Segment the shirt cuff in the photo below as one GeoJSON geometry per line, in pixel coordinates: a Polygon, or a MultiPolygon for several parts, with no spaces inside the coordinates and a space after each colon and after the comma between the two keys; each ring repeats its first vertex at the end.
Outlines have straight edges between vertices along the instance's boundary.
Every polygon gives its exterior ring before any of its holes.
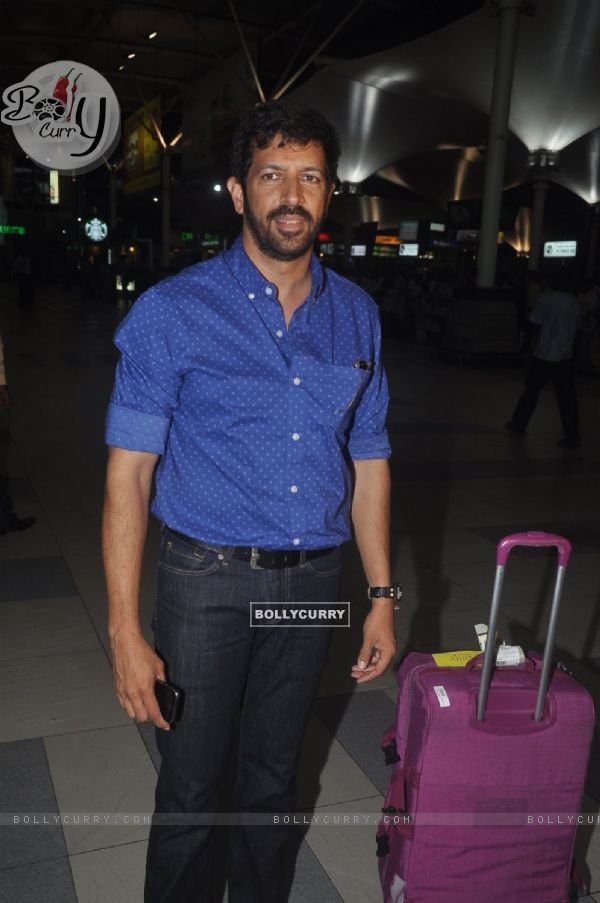
{"type": "Polygon", "coordinates": [[[348,445],[348,450],[350,455],[353,460],[388,458],[391,456],[391,449],[386,430],[382,433],[368,438],[352,438],[348,445]]]}
{"type": "Polygon", "coordinates": [[[105,441],[107,445],[128,450],[149,452],[163,455],[170,426],[170,419],[149,414],[133,409],[110,403],[108,409],[105,432],[105,441]]]}

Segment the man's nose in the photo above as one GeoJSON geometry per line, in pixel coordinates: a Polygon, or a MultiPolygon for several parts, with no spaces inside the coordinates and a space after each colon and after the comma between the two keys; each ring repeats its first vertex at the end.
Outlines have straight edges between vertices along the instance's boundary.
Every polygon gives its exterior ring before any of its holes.
{"type": "Polygon", "coordinates": [[[282,201],[292,207],[300,205],[303,200],[303,188],[302,184],[298,178],[290,175],[285,179],[282,187],[283,191],[282,197],[282,201]]]}

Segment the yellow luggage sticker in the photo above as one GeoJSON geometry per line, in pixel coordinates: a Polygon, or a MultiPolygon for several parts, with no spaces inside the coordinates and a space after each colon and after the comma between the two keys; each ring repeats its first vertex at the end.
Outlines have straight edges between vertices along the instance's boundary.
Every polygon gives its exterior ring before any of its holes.
{"type": "Polygon", "coordinates": [[[481,654],[480,651],[453,651],[433,654],[434,663],[439,667],[463,667],[474,658],[481,654]]]}

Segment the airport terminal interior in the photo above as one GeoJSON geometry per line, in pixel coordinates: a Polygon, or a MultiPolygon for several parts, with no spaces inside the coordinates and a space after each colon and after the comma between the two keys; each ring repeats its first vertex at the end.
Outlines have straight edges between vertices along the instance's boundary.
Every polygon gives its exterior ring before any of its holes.
{"type": "MultiPolygon", "coordinates": [[[[85,304],[50,285],[39,289],[35,310],[27,316],[18,311],[14,284],[1,287],[2,323],[12,401],[2,434],[2,450],[18,515],[39,518],[33,528],[0,536],[0,796],[8,813],[150,813],[158,760],[151,726],[131,723],[114,698],[106,623],[106,598],[100,557],[99,526],[106,454],[103,444],[103,423],[117,356],[111,336],[125,308],[96,302],[85,304]]],[[[410,650],[435,651],[477,648],[474,624],[487,622],[495,564],[495,541],[507,534],[529,528],[565,534],[574,546],[558,628],[556,654],[600,701],[600,553],[598,546],[600,475],[600,378],[578,378],[582,441],[579,451],[557,447],[561,432],[555,400],[548,386],[525,437],[514,437],[503,428],[522,386],[523,368],[440,360],[434,349],[387,340],[385,354],[391,393],[389,427],[393,451],[393,573],[405,590],[396,619],[400,657],[410,650]]],[[[320,813],[379,814],[390,773],[380,749],[382,733],[395,718],[395,671],[377,681],[355,688],[349,674],[360,644],[361,622],[367,610],[366,587],[355,549],[347,546],[342,598],[351,601],[351,628],[337,629],[305,742],[299,779],[299,809],[320,813]]],[[[0,826],[0,900],[7,903],[130,903],[141,900],[147,825],[63,825],[0,826]]],[[[290,903],[380,903],[375,849],[375,826],[299,826],[298,851],[290,903]]],[[[501,621],[504,637],[529,649],[542,649],[555,556],[540,550],[515,554],[508,564],[501,621]]],[[[600,826],[579,828],[578,855],[594,900],[600,900],[600,826]]],[[[152,525],[143,581],[143,622],[149,638],[154,600],[153,582],[159,527],[152,525]]],[[[582,811],[596,818],[600,807],[600,741],[595,741],[582,811]]]]}
{"type": "MultiPolygon", "coordinates": [[[[351,603],[351,625],[337,630],[312,711],[298,774],[298,811],[319,817],[295,824],[289,854],[288,903],[381,903],[375,833],[390,775],[381,748],[382,735],[395,718],[397,666],[407,653],[478,649],[475,625],[488,622],[498,540],[509,533],[538,530],[565,535],[573,544],[553,656],[600,701],[600,118],[598,103],[600,12],[599,0],[317,0],[177,0],[69,0],[43,3],[25,0],[3,11],[1,87],[18,85],[42,66],[54,93],[43,101],[64,119],[85,94],[85,78],[102,75],[115,95],[106,122],[121,129],[88,171],[49,167],[4,119],[0,126],[0,322],[11,404],[0,409],[0,502],[8,489],[18,519],[0,537],[0,903],[137,903],[143,899],[144,866],[159,758],[152,725],[131,722],[114,696],[100,537],[106,458],[104,421],[117,359],[113,333],[141,293],[164,277],[228,249],[240,228],[226,188],[231,137],[244,109],[267,97],[315,107],[336,126],[343,151],[331,205],[314,247],[321,261],[359,283],[380,306],[390,397],[388,427],[392,449],[392,564],[404,593],[395,613],[399,655],[383,678],[356,686],[351,676],[370,604],[356,545],[345,545],[341,600],[351,603]],[[544,268],[578,299],[580,328],[575,363],[581,437],[565,443],[553,387],[546,386],[525,434],[506,428],[523,387],[532,296],[526,278],[544,268]]],[[[504,641],[538,652],[543,648],[557,555],[549,549],[516,550],[508,564],[499,626],[504,641]]],[[[596,728],[578,826],[573,900],[600,902],[600,734],[596,728]]],[[[142,624],[150,642],[161,526],[151,522],[142,577],[142,624]]],[[[212,903],[227,901],[224,868],[227,828],[216,830],[212,903]]]]}

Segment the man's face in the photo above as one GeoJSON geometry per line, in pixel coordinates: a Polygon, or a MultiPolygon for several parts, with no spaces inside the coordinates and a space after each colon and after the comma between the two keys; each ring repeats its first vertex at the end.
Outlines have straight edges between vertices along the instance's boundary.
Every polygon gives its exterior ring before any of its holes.
{"type": "Polygon", "coordinates": [[[244,229],[257,247],[266,255],[277,260],[293,260],[301,257],[310,250],[318,234],[320,224],[326,213],[334,186],[327,184],[324,152],[321,145],[312,141],[305,145],[292,142],[280,146],[282,136],[276,135],[272,143],[264,149],[255,149],[244,187],[232,177],[227,181],[235,209],[244,219],[244,229]]]}

